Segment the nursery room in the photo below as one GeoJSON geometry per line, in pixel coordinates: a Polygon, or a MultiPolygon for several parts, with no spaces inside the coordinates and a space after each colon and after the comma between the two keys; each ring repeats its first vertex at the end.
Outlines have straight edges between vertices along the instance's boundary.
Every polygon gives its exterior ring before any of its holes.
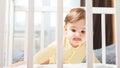
{"type": "Polygon", "coordinates": [[[120,17],[120,0],[0,0],[0,9],[1,7],[0,16],[0,68],[120,68],[120,53],[119,55],[120,49],[120,34],[119,29],[120,29],[119,25],[120,17]]]}

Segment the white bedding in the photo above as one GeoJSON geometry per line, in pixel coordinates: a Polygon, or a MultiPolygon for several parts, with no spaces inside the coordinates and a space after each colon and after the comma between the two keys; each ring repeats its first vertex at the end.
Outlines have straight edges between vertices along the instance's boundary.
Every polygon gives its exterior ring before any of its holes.
{"type": "MultiPolygon", "coordinates": [[[[63,68],[87,68],[86,64],[84,63],[80,63],[82,64],[65,64],[64,63],[63,68]]],[[[116,65],[106,64],[94,64],[94,68],[117,68],[116,65]]],[[[57,65],[56,64],[42,65],[38,65],[34,64],[34,68],[57,68],[57,65]]],[[[22,65],[17,67],[15,68],[27,68],[27,66],[26,65],[22,65]]]]}

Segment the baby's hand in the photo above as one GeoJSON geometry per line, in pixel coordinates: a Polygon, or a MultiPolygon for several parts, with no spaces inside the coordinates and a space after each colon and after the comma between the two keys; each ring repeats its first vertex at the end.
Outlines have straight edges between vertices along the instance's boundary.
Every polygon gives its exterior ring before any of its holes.
{"type": "Polygon", "coordinates": [[[22,61],[18,62],[8,66],[8,68],[17,68],[19,66],[27,64],[27,61],[22,61]]]}

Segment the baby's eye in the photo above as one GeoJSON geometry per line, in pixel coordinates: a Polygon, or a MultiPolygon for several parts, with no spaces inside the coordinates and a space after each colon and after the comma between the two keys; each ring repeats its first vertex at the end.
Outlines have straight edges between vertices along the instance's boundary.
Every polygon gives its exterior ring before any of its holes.
{"type": "Polygon", "coordinates": [[[83,30],[80,32],[84,34],[84,33],[87,31],[83,30]]]}
{"type": "Polygon", "coordinates": [[[76,32],[76,30],[75,29],[71,29],[72,32],[76,32]]]}

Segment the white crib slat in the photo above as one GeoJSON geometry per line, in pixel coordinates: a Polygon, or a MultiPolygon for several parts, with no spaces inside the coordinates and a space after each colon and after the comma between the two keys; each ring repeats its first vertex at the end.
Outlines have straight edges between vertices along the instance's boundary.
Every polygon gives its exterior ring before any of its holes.
{"type": "Polygon", "coordinates": [[[57,27],[56,31],[56,35],[57,49],[57,68],[63,68],[63,62],[62,64],[63,60],[63,0],[57,0],[57,24],[56,29],[57,27]]]}
{"type": "Polygon", "coordinates": [[[27,41],[28,33],[28,26],[27,28],[28,24],[28,12],[26,12],[26,18],[25,23],[26,21],[25,26],[26,24],[25,33],[25,40],[24,38],[25,42],[24,46],[25,44],[24,49],[24,59],[26,62],[27,58],[27,53],[28,49],[27,51],[28,47],[27,49],[28,45],[27,47],[28,44],[27,43],[28,39],[27,41]]]}
{"type": "Polygon", "coordinates": [[[108,7],[93,7],[93,13],[96,14],[103,14],[101,13],[108,14],[114,14],[115,10],[114,8],[108,7]]]}
{"type": "MultiPolygon", "coordinates": [[[[5,44],[4,48],[5,47],[4,49],[6,54],[5,53],[4,60],[5,58],[4,62],[4,65],[7,66],[8,66],[9,60],[8,61],[9,56],[8,58],[9,54],[9,51],[8,53],[9,47],[9,42],[8,44],[9,40],[9,25],[10,13],[10,1],[6,0],[6,8],[7,6],[6,11],[6,16],[5,20],[6,18],[5,31],[6,31],[5,34],[5,39],[4,46],[5,44]]],[[[12,59],[12,58],[11,57],[11,59],[12,59]]]]}
{"type": "Polygon", "coordinates": [[[3,68],[3,64],[4,66],[3,62],[3,58],[4,46],[3,48],[4,44],[4,34],[5,30],[4,32],[5,28],[4,30],[5,23],[5,19],[6,13],[5,14],[6,10],[6,1],[4,0],[0,0],[0,10],[1,8],[0,15],[0,68],[3,68]]]}
{"type": "Polygon", "coordinates": [[[40,48],[41,50],[44,49],[44,37],[45,39],[44,31],[45,31],[44,27],[45,29],[44,25],[45,27],[44,23],[45,25],[44,19],[44,15],[42,15],[42,17],[41,21],[42,19],[41,24],[41,35],[40,40],[41,38],[41,43],[40,48]]]}
{"type": "Polygon", "coordinates": [[[117,68],[120,68],[120,0],[114,0],[115,10],[116,10],[115,15],[115,38],[116,52],[116,60],[117,68]]]}
{"type": "Polygon", "coordinates": [[[105,29],[106,31],[105,26],[105,14],[102,14],[101,18],[102,16],[101,20],[102,18],[102,24],[101,22],[102,26],[101,24],[102,36],[102,63],[105,64],[106,64],[106,33],[105,29]]]}
{"type": "Polygon", "coordinates": [[[28,24],[27,29],[27,47],[28,45],[27,49],[28,47],[27,51],[28,49],[27,54],[27,68],[33,68],[33,55],[34,41],[34,0],[29,0],[29,10],[28,14],[29,12],[28,17],[28,22],[27,26],[28,24]]]}
{"type": "Polygon", "coordinates": [[[92,0],[86,0],[86,26],[87,30],[86,28],[87,32],[86,30],[87,34],[86,41],[87,46],[86,44],[87,51],[85,52],[87,52],[86,56],[87,54],[86,58],[87,62],[87,68],[93,68],[93,23],[92,10],[92,0]]]}
{"type": "Polygon", "coordinates": [[[14,2],[10,1],[9,0],[10,4],[9,7],[10,5],[9,10],[9,26],[8,24],[9,28],[9,38],[8,51],[8,63],[9,65],[12,64],[12,54],[14,43],[13,45],[14,39],[14,19],[13,21],[14,15],[13,17],[14,13],[13,15],[14,11],[13,3],[14,2]]]}

